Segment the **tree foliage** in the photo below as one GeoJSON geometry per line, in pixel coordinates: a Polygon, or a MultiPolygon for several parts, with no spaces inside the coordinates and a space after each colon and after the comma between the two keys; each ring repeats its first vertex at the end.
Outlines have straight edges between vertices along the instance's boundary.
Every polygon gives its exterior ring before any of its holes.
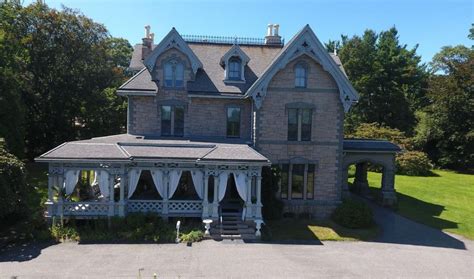
{"type": "Polygon", "coordinates": [[[15,72],[13,80],[18,80],[17,92],[9,90],[7,94],[14,95],[16,100],[20,100],[24,108],[24,126],[27,156],[31,158],[65,141],[97,135],[122,132],[124,128],[125,118],[125,100],[115,95],[114,90],[125,80],[124,68],[132,49],[126,40],[111,37],[106,28],[81,14],[68,8],[58,11],[40,3],[35,3],[25,7],[10,2],[1,4],[0,9],[3,13],[8,12],[12,14],[0,30],[9,37],[8,42],[15,38],[19,41],[15,50],[6,51],[5,56],[14,56],[15,51],[20,51],[22,67],[15,72]]]}
{"type": "MultiPolygon", "coordinates": [[[[350,130],[362,123],[377,123],[398,129],[409,134],[412,132],[415,122],[414,111],[423,105],[426,83],[426,77],[425,65],[421,64],[421,58],[416,53],[417,46],[409,50],[406,45],[400,45],[397,28],[392,28],[378,34],[371,30],[366,30],[362,36],[354,36],[350,38],[342,35],[341,45],[338,53],[348,76],[360,96],[358,104],[354,106],[346,118],[346,128],[350,130]]],[[[331,42],[326,45],[332,44],[337,47],[337,43],[331,42]]]]}

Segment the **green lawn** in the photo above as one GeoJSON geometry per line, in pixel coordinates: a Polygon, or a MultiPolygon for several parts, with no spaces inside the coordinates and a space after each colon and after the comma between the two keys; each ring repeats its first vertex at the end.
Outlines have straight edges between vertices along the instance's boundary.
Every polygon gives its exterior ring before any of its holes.
{"type": "MultiPolygon", "coordinates": [[[[406,217],[424,224],[446,231],[462,235],[470,239],[474,239],[474,175],[460,174],[449,171],[433,170],[434,175],[429,177],[419,177],[399,175],[396,176],[395,185],[398,195],[398,213],[406,217]]],[[[375,192],[379,190],[381,183],[381,173],[369,172],[368,178],[371,189],[375,192]]]]}
{"type": "Polygon", "coordinates": [[[374,226],[368,229],[351,229],[345,228],[331,221],[327,221],[323,222],[303,219],[293,219],[286,218],[279,220],[272,220],[265,222],[270,235],[270,240],[275,241],[306,241],[310,240],[319,241],[342,241],[369,240],[375,238],[379,231],[377,226],[374,226]]]}

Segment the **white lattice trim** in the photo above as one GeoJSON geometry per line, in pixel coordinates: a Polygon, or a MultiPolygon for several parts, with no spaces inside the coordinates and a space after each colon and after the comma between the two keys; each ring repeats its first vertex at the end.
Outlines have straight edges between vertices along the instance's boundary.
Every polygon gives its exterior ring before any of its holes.
{"type": "Polygon", "coordinates": [[[169,203],[169,212],[172,213],[198,213],[202,212],[202,201],[200,200],[170,200],[169,203]]]}
{"type": "Polygon", "coordinates": [[[62,204],[63,208],[63,215],[68,216],[74,215],[75,216],[93,216],[108,215],[109,205],[107,202],[65,202],[62,204]]]}
{"type": "Polygon", "coordinates": [[[128,212],[148,212],[161,213],[162,211],[163,205],[161,200],[129,200],[127,204],[128,212]]]}

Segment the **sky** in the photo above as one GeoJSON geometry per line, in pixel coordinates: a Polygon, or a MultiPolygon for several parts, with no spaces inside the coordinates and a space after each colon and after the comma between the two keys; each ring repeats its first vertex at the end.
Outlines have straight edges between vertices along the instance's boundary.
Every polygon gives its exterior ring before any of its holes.
{"type": "MultiPolygon", "coordinates": [[[[145,25],[151,25],[151,32],[155,33],[155,44],[174,27],[181,34],[251,37],[261,38],[265,36],[267,23],[280,24],[280,33],[287,41],[306,24],[310,25],[321,42],[339,39],[341,34],[350,35],[361,35],[367,28],[379,32],[395,26],[399,32],[400,42],[411,48],[418,44],[418,54],[422,56],[422,62],[429,62],[442,46],[462,44],[469,46],[474,43],[467,38],[470,26],[474,21],[474,1],[458,0],[449,1],[429,0],[331,0],[312,1],[288,0],[284,1],[276,0],[238,0],[230,1],[206,0],[202,1],[192,0],[164,1],[140,0],[133,1],[115,0],[44,0],[49,6],[60,9],[63,5],[78,10],[87,16],[107,27],[112,36],[127,38],[132,45],[141,42],[145,25]]],[[[25,1],[26,5],[32,1],[25,1]]]]}

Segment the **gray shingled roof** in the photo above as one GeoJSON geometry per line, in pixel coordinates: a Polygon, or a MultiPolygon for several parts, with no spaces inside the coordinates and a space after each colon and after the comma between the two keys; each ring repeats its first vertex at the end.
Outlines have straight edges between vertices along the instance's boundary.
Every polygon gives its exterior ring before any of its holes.
{"type": "Polygon", "coordinates": [[[344,139],[343,146],[343,150],[346,151],[369,152],[393,152],[393,153],[401,151],[400,147],[393,143],[389,141],[384,140],[366,139],[344,139]]]}
{"type": "Polygon", "coordinates": [[[221,142],[201,141],[186,139],[154,139],[127,134],[115,135],[65,143],[51,150],[36,158],[37,161],[106,161],[124,161],[160,159],[171,159],[189,161],[217,161],[244,162],[268,164],[269,160],[244,143],[231,143],[221,142]]]}
{"type": "MultiPolygon", "coordinates": [[[[210,94],[222,93],[233,94],[244,94],[250,87],[265,71],[279,54],[282,50],[281,46],[255,45],[240,45],[240,48],[249,56],[250,60],[248,64],[245,68],[245,83],[224,83],[224,69],[220,64],[220,60],[224,55],[233,46],[229,44],[222,44],[202,43],[188,42],[188,45],[203,64],[203,69],[199,69],[196,75],[195,81],[188,82],[188,92],[192,94],[210,94]]],[[[118,91],[144,91],[146,90],[156,92],[157,88],[155,82],[151,81],[150,73],[144,69],[143,61],[141,59],[142,44],[135,45],[129,69],[135,71],[141,71],[120,87],[118,91]]],[[[330,55],[341,69],[344,72],[341,62],[338,56],[330,52],[330,55]]]]}

